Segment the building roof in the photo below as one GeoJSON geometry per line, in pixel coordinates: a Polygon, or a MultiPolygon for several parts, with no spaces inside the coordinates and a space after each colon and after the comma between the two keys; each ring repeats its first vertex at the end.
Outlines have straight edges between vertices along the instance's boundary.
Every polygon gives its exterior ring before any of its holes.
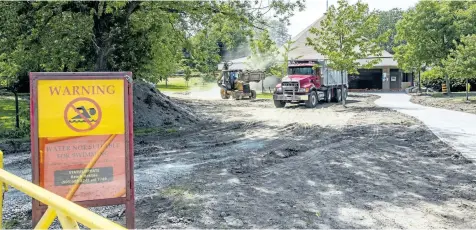
{"type": "MultiPolygon", "coordinates": [[[[291,46],[296,49],[290,51],[288,55],[290,60],[322,60],[326,59],[323,55],[314,50],[314,48],[306,45],[308,37],[315,38],[315,35],[309,32],[312,27],[320,28],[321,21],[325,18],[325,14],[311,24],[298,34],[291,39],[295,43],[291,46]]],[[[394,60],[393,55],[384,50],[381,56],[381,61],[374,66],[378,68],[385,67],[397,67],[398,63],[394,60]]],[[[246,62],[248,57],[231,60],[233,63],[233,68],[243,67],[244,69],[247,68],[246,62]]],[[[363,64],[376,57],[375,56],[371,56],[365,59],[359,59],[358,62],[363,64]]],[[[282,52],[284,51],[284,47],[280,47],[279,51],[282,52]]],[[[218,68],[221,69],[223,65],[219,64],[218,68]]]]}

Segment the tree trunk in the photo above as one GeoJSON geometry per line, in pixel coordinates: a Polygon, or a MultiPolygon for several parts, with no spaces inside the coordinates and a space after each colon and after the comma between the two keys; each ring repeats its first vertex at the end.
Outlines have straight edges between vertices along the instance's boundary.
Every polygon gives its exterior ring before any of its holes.
{"type": "Polygon", "coordinates": [[[451,95],[451,91],[450,80],[447,74],[445,74],[446,81],[447,95],[449,96],[451,95]]]}
{"type": "Polygon", "coordinates": [[[421,71],[419,68],[418,73],[418,93],[421,93],[421,71]]]}
{"type": "Polygon", "coordinates": [[[102,2],[97,2],[94,7],[97,13],[93,17],[93,41],[96,54],[96,58],[94,67],[94,71],[108,71],[107,58],[112,51],[113,47],[111,42],[113,35],[111,30],[114,25],[112,15],[106,13],[106,3],[102,2]],[[100,5],[103,4],[102,9],[101,9],[100,5]]]}
{"type": "Polygon", "coordinates": [[[15,90],[13,93],[14,93],[15,101],[15,108],[16,114],[15,112],[16,116],[15,114],[16,120],[16,128],[18,129],[20,128],[19,121],[19,107],[18,94],[15,90]]]}
{"type": "Polygon", "coordinates": [[[345,108],[346,103],[344,95],[344,78],[343,71],[341,71],[341,98],[342,104],[345,108]]]}
{"type": "Polygon", "coordinates": [[[95,71],[106,71],[107,69],[107,55],[105,51],[105,48],[101,47],[99,47],[97,53],[98,51],[98,53],[95,65],[95,71]]]}
{"type": "Polygon", "coordinates": [[[466,79],[466,86],[465,84],[466,88],[466,101],[469,101],[469,87],[468,86],[469,82],[467,77],[466,79]]]}
{"type": "Polygon", "coordinates": [[[264,93],[264,78],[262,81],[262,88],[261,92],[264,93]]]}
{"type": "Polygon", "coordinates": [[[165,81],[166,85],[165,83],[167,89],[168,87],[168,78],[166,78],[165,81]]]}
{"type": "Polygon", "coordinates": [[[414,71],[412,71],[412,79],[411,86],[414,86],[415,80],[414,82],[415,78],[414,80],[415,76],[414,71]]]}

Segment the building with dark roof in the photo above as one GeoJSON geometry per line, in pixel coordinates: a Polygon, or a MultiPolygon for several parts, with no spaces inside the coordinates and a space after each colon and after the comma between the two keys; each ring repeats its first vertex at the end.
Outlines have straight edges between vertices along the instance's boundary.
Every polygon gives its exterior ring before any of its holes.
{"type": "MultiPolygon", "coordinates": [[[[349,75],[349,88],[351,91],[368,90],[381,90],[385,91],[398,90],[402,90],[412,85],[413,77],[411,73],[406,73],[398,68],[398,64],[393,55],[384,50],[380,57],[371,56],[357,61],[363,64],[372,59],[380,58],[380,62],[376,64],[370,69],[359,69],[359,75],[349,75]]],[[[309,30],[313,27],[320,28],[320,22],[326,17],[322,16],[297,35],[292,38],[294,49],[289,52],[289,60],[299,62],[323,60],[327,59],[323,55],[314,50],[314,48],[306,45],[307,39],[308,37],[312,38],[316,35],[311,34],[309,30]]],[[[231,61],[233,63],[232,68],[235,69],[248,69],[248,57],[236,59],[231,61]]],[[[221,69],[223,65],[221,64],[217,67],[221,69]]],[[[282,46],[279,51],[284,49],[282,46]]]]}

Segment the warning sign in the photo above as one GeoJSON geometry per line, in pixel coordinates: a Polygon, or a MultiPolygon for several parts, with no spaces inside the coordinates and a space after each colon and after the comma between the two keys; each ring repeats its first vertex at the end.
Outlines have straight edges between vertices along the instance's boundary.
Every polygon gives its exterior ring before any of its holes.
{"type": "MultiPolygon", "coordinates": [[[[88,175],[87,173],[82,181],[82,184],[100,183],[113,181],[113,167],[101,167],[99,168],[93,168],[88,170],[88,175]]],[[[54,172],[55,187],[56,186],[74,185],[84,170],[83,168],[68,170],[59,170],[54,172]]]]}
{"type": "Polygon", "coordinates": [[[93,100],[89,98],[77,98],[70,102],[66,107],[64,113],[64,119],[69,128],[77,132],[83,132],[92,130],[98,126],[101,120],[102,116],[102,112],[98,103],[93,100]]]}
{"type": "Polygon", "coordinates": [[[42,119],[39,119],[39,137],[57,137],[112,134],[124,134],[124,80],[38,80],[38,116],[42,119]]]}
{"type": "Polygon", "coordinates": [[[124,135],[103,135],[99,136],[91,136],[79,137],[63,140],[56,140],[52,138],[43,138],[44,146],[43,169],[40,173],[42,182],[45,188],[59,195],[64,196],[69,192],[71,188],[78,180],[88,164],[93,158],[98,157],[97,161],[92,168],[88,170],[84,177],[81,181],[81,185],[72,200],[76,201],[80,201],[120,197],[124,195],[119,192],[125,189],[126,185],[125,172],[125,152],[124,135]]]}
{"type": "MultiPolygon", "coordinates": [[[[32,182],[54,193],[85,207],[117,205],[124,204],[126,208],[125,212],[127,228],[134,229],[134,216],[135,208],[134,204],[133,153],[133,134],[132,81],[130,72],[109,72],[89,73],[30,73],[31,110],[32,182]]],[[[37,200],[32,199],[32,220],[34,226],[38,223],[46,206],[37,200]]]]}

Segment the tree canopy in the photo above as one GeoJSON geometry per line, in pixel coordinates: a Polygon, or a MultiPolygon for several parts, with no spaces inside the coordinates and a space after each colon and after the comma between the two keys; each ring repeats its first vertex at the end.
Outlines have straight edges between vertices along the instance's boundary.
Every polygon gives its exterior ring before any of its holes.
{"type": "Polygon", "coordinates": [[[380,61],[378,58],[370,60],[366,63],[362,64],[356,60],[374,56],[381,56],[383,50],[378,44],[386,41],[388,37],[388,33],[384,33],[377,37],[371,37],[368,35],[376,34],[378,26],[378,16],[374,13],[369,12],[368,5],[359,1],[353,5],[349,4],[346,0],[339,0],[336,8],[333,4],[329,9],[319,28],[312,27],[309,32],[317,36],[314,38],[307,38],[307,44],[313,46],[316,51],[324,55],[329,61],[328,66],[333,69],[350,73],[358,73],[357,69],[361,67],[369,68],[380,61]]]}
{"type": "Polygon", "coordinates": [[[456,79],[467,79],[471,78],[476,79],[476,34],[472,34],[461,38],[461,43],[457,45],[455,50],[452,50],[448,58],[443,61],[444,67],[449,76],[456,79]]]}
{"type": "Polygon", "coordinates": [[[248,66],[252,69],[257,69],[264,70],[269,73],[271,72],[271,68],[275,66],[277,59],[278,54],[278,49],[274,41],[272,41],[269,34],[267,30],[257,34],[258,38],[254,39],[250,42],[251,54],[248,58],[248,66]]]}
{"type": "Polygon", "coordinates": [[[133,71],[135,77],[155,81],[176,71],[183,58],[189,59],[188,63],[191,67],[207,71],[220,59],[226,50],[231,50],[248,37],[253,29],[263,29],[267,22],[264,16],[272,13],[278,20],[286,21],[295,10],[304,9],[303,1],[272,0],[265,3],[246,0],[244,1],[169,1],[151,2],[127,1],[101,2],[97,1],[71,2],[0,2],[1,13],[0,18],[0,73],[3,81],[6,77],[17,79],[24,83],[28,82],[27,73],[33,71],[133,71]]]}
{"type": "Polygon", "coordinates": [[[386,11],[377,10],[377,11],[373,12],[378,15],[378,22],[379,20],[377,31],[373,36],[375,39],[384,34],[389,33],[389,38],[387,41],[380,43],[384,50],[392,54],[395,53],[393,49],[396,44],[395,37],[397,33],[396,26],[397,22],[403,17],[404,10],[397,8],[386,11]]]}
{"type": "MultiPolygon", "coordinates": [[[[418,69],[424,66],[429,66],[431,71],[424,76],[448,76],[446,72],[447,68],[443,68],[443,64],[452,51],[460,44],[463,36],[476,33],[476,27],[474,26],[476,21],[476,3],[472,1],[421,1],[413,8],[408,10],[397,24],[397,33],[395,40],[399,43],[395,49],[395,57],[401,67],[407,70],[414,69],[418,69]],[[443,71],[438,73],[436,71],[443,71]]],[[[451,85],[448,77],[447,79],[447,85],[451,85]]]]}

